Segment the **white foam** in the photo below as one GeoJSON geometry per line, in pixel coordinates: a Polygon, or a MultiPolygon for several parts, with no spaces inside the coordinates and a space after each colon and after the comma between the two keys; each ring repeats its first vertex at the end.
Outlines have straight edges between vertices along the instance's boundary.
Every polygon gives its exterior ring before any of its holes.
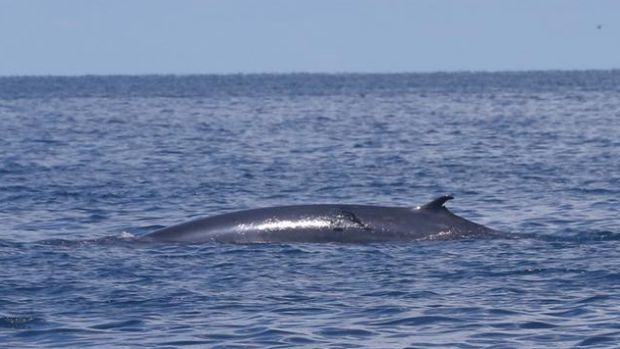
{"type": "Polygon", "coordinates": [[[124,231],[120,233],[118,237],[120,239],[131,239],[135,238],[135,235],[131,233],[124,231]]]}

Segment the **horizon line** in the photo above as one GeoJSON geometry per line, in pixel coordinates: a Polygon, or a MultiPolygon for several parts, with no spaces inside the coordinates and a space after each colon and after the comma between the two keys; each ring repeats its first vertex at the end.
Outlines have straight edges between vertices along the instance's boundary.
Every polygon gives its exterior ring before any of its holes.
{"type": "Polygon", "coordinates": [[[275,76],[298,75],[315,75],[330,76],[347,75],[351,76],[360,75],[427,75],[450,74],[500,74],[523,73],[551,73],[572,72],[576,73],[595,72],[620,72],[620,68],[607,68],[553,69],[526,69],[520,70],[516,69],[494,70],[447,70],[425,71],[396,71],[374,72],[351,71],[331,72],[292,71],[288,72],[237,72],[215,73],[115,73],[103,74],[95,73],[73,74],[20,74],[0,75],[0,78],[74,78],[97,77],[180,77],[213,76],[275,76]]]}

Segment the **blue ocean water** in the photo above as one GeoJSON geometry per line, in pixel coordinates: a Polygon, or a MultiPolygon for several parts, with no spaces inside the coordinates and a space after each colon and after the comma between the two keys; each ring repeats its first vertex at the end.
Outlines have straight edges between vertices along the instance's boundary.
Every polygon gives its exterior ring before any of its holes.
{"type": "Polygon", "coordinates": [[[620,71],[584,71],[578,72],[292,75],[16,77],[0,77],[0,316],[0,346],[9,348],[108,347],[200,348],[533,348],[620,347],[620,71]],[[457,196],[449,205],[453,212],[499,230],[523,234],[523,239],[360,244],[220,244],[188,245],[139,243],[133,238],[169,224],[235,210],[275,205],[315,203],[349,203],[416,206],[447,192],[457,196]]]}

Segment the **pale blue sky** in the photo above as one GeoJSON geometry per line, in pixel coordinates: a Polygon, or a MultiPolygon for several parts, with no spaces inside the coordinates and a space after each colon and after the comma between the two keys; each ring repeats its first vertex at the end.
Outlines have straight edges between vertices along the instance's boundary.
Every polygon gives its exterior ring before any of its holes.
{"type": "Polygon", "coordinates": [[[393,1],[389,0],[233,0],[211,1],[182,0],[0,0],[0,75],[28,75],[236,73],[285,72],[412,72],[476,70],[605,69],[620,68],[620,1],[610,0],[452,0],[393,1]]]}

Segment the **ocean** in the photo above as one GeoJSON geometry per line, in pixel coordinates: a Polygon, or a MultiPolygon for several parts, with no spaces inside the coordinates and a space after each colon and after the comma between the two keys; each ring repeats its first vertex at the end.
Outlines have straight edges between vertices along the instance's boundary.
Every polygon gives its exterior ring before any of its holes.
{"type": "Polygon", "coordinates": [[[0,346],[8,348],[519,348],[618,348],[620,342],[620,70],[475,73],[375,74],[291,74],[151,76],[0,77],[0,330],[0,346]],[[437,241],[361,244],[196,244],[142,243],[135,238],[159,228],[200,217],[250,208],[290,204],[341,203],[415,207],[445,193],[456,196],[448,205],[454,213],[489,227],[523,236],[517,239],[437,241]]]}

